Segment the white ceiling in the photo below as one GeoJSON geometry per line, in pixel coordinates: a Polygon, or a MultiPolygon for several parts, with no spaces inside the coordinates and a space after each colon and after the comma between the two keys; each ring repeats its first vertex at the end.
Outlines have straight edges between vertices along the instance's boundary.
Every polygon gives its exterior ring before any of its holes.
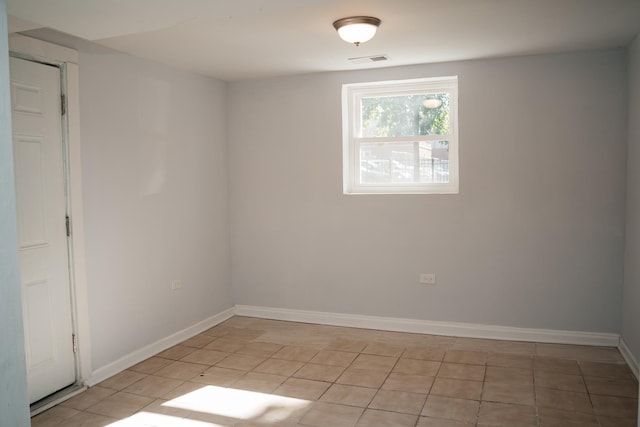
{"type": "MultiPolygon", "coordinates": [[[[252,78],[331,70],[342,70],[529,54],[575,51],[626,46],[640,30],[640,0],[8,0],[10,31],[24,31],[36,37],[54,39],[57,33],[42,28],[48,28],[97,43],[102,46],[229,81],[252,78]],[[382,23],[374,39],[357,47],[340,40],[332,26],[333,20],[352,15],[371,15],[381,19],[382,23]],[[352,64],[347,58],[387,53],[391,60],[382,63],[352,64]]],[[[78,45],[77,38],[58,36],[58,43],[78,45]]]]}

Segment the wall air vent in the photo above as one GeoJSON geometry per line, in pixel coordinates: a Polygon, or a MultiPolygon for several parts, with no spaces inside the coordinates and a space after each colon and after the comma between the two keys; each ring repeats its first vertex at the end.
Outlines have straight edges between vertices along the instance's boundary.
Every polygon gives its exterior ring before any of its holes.
{"type": "Polygon", "coordinates": [[[361,64],[375,62],[385,61],[389,60],[389,58],[386,54],[382,54],[380,55],[366,56],[360,57],[348,58],[348,61],[355,64],[361,64]]]}

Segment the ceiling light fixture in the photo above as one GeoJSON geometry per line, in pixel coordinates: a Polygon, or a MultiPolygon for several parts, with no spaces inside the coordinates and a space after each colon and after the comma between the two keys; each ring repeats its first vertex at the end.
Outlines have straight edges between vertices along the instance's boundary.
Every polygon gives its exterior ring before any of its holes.
{"type": "Polygon", "coordinates": [[[380,19],[374,17],[364,16],[356,16],[352,17],[348,17],[336,20],[333,24],[334,28],[338,31],[339,36],[344,40],[357,46],[373,38],[381,21],[380,19]]]}

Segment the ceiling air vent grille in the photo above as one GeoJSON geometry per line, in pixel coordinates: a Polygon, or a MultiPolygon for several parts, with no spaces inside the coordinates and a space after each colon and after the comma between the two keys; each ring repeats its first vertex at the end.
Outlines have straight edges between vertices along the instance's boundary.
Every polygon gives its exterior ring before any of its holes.
{"type": "Polygon", "coordinates": [[[352,63],[356,64],[360,64],[374,62],[386,61],[390,59],[389,58],[386,54],[382,54],[380,55],[366,56],[360,57],[348,58],[348,60],[352,63]]]}

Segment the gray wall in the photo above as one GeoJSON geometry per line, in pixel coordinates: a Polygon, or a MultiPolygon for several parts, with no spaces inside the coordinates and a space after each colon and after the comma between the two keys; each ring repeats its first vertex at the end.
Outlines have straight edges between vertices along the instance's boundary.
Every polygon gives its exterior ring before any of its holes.
{"type": "Polygon", "coordinates": [[[629,48],[628,70],[629,82],[628,144],[628,165],[627,198],[625,271],[623,295],[622,337],[637,360],[640,361],[640,261],[640,201],[640,143],[640,35],[629,48]]]}
{"type": "Polygon", "coordinates": [[[83,188],[89,304],[93,368],[97,369],[121,357],[233,306],[230,280],[226,150],[226,83],[169,68],[155,63],[120,54],[80,53],[80,86],[83,188]],[[173,292],[170,287],[172,279],[181,279],[184,288],[173,292]]]}
{"type": "Polygon", "coordinates": [[[626,158],[626,86],[625,51],[615,50],[575,54],[551,55],[425,65],[352,72],[325,73],[233,83],[229,87],[229,151],[232,275],[236,304],[421,319],[469,322],[522,327],[618,333],[623,276],[626,158]],[[342,195],[341,84],[345,83],[450,75],[459,75],[460,195],[402,195],[348,196],[342,195]],[[438,285],[427,287],[417,284],[419,272],[436,272],[438,285]]]}
{"type": "Polygon", "coordinates": [[[6,0],[0,0],[0,424],[15,427],[30,426],[25,362],[21,293],[19,273],[16,219],[11,127],[10,93],[6,9],[6,0]]]}

